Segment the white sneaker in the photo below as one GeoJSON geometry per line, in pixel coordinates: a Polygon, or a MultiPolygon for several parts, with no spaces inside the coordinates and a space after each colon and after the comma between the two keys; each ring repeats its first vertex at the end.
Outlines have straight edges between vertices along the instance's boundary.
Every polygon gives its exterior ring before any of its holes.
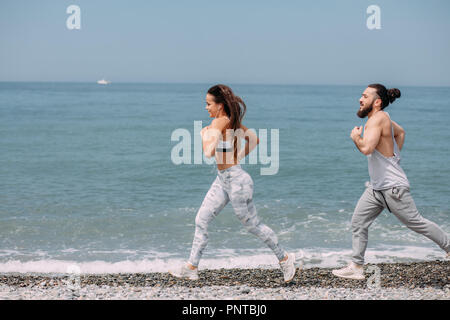
{"type": "Polygon", "coordinates": [[[180,278],[186,278],[192,280],[197,280],[199,279],[198,274],[198,270],[197,268],[193,270],[186,266],[188,265],[184,264],[182,266],[177,269],[172,270],[168,270],[169,274],[170,274],[175,277],[180,278]]]}
{"type": "Polygon", "coordinates": [[[363,268],[359,268],[355,267],[353,263],[350,263],[349,265],[345,267],[340,269],[332,270],[332,274],[336,276],[344,278],[361,280],[365,279],[364,272],[363,268]]]}
{"type": "Polygon", "coordinates": [[[280,262],[280,267],[283,273],[285,282],[290,282],[293,278],[295,274],[296,270],[295,265],[294,267],[295,257],[294,253],[288,253],[288,259],[282,262],[280,262]]]}

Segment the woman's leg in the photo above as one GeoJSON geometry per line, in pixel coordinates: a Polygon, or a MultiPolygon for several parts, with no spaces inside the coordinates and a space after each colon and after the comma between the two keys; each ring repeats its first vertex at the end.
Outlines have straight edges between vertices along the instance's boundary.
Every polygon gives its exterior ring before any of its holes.
{"type": "Polygon", "coordinates": [[[207,229],[210,222],[225,206],[229,200],[227,193],[223,189],[219,181],[219,178],[216,178],[205,197],[195,219],[195,233],[190,256],[188,261],[192,266],[197,267],[203,252],[208,242],[208,234],[207,229]]]}
{"type": "Polygon", "coordinates": [[[253,234],[263,241],[274,253],[280,261],[285,259],[287,253],[279,246],[277,237],[273,230],[261,222],[257,214],[257,212],[252,200],[253,192],[253,182],[249,174],[242,170],[242,173],[238,176],[234,177],[231,182],[229,197],[236,215],[249,232],[253,234]]]}

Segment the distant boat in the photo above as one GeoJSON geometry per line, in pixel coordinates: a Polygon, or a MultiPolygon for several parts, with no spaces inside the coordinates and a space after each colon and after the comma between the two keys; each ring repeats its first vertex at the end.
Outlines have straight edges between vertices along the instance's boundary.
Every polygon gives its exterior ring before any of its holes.
{"type": "Polygon", "coordinates": [[[104,79],[100,79],[102,80],[98,80],[97,83],[102,85],[106,85],[111,83],[112,82],[104,79]]]}

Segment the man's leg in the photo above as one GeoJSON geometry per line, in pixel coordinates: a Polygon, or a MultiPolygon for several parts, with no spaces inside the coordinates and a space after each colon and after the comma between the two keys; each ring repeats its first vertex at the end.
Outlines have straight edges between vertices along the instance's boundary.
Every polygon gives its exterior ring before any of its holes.
{"type": "Polygon", "coordinates": [[[365,279],[363,268],[365,251],[367,247],[368,237],[368,228],[382,211],[384,208],[384,204],[375,196],[376,194],[371,187],[368,187],[361,196],[355,208],[352,220],[352,245],[353,249],[352,258],[352,262],[347,266],[340,269],[336,269],[331,272],[338,277],[361,280],[365,279]]]}
{"type": "Polygon", "coordinates": [[[384,204],[374,196],[376,195],[371,187],[368,187],[361,196],[355,208],[352,220],[352,245],[353,249],[352,260],[355,264],[362,266],[364,263],[364,257],[368,241],[368,230],[370,226],[376,218],[382,211],[384,208],[384,204]]]}
{"type": "Polygon", "coordinates": [[[450,252],[450,239],[446,233],[438,226],[434,223],[422,217],[419,213],[412,197],[408,189],[406,188],[396,188],[383,191],[383,193],[390,208],[392,213],[403,223],[410,229],[425,236],[436,243],[443,250],[448,253],[450,252]]]}

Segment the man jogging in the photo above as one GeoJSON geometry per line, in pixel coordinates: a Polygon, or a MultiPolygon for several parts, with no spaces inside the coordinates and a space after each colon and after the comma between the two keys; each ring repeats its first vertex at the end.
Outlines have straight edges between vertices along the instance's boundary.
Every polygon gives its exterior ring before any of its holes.
{"type": "Polygon", "coordinates": [[[364,261],[364,256],[368,240],[368,228],[385,207],[410,229],[425,236],[433,241],[449,255],[450,251],[450,240],[446,233],[438,226],[420,215],[410,194],[409,187],[409,182],[404,172],[400,166],[400,151],[403,147],[405,132],[402,127],[390,119],[389,115],[383,110],[391,103],[401,96],[400,90],[395,88],[387,90],[382,84],[371,84],[365,89],[360,100],[360,108],[357,114],[360,118],[368,117],[362,138],[362,127],[355,127],[352,131],[350,136],[361,153],[367,156],[370,179],[370,183],[357,203],[352,219],[352,243],[353,249],[352,262],[346,267],[331,272],[338,277],[354,279],[364,279],[363,267],[364,261]]]}

